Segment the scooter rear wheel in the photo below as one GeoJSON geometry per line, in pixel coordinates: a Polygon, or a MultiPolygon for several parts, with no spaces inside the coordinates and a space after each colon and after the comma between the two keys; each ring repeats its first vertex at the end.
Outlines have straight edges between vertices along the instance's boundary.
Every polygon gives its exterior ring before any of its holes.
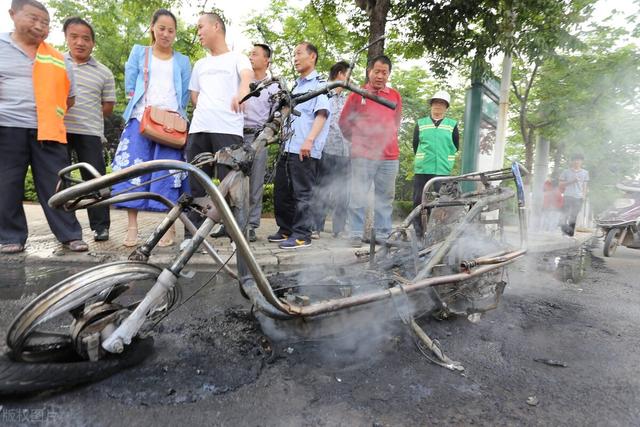
{"type": "Polygon", "coordinates": [[[615,228],[608,230],[604,242],[603,254],[605,257],[609,257],[613,256],[619,244],[619,237],[622,230],[615,228]]]}

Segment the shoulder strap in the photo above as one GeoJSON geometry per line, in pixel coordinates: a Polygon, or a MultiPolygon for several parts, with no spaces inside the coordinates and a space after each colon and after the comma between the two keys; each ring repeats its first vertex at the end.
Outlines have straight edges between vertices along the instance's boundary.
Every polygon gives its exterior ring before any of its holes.
{"type": "Polygon", "coordinates": [[[149,58],[151,50],[151,48],[146,46],[145,51],[145,60],[143,72],[144,72],[144,88],[145,98],[144,105],[146,108],[147,100],[148,86],[149,76],[148,78],[149,72],[148,73],[149,69],[148,70],[149,64],[149,58]]]}

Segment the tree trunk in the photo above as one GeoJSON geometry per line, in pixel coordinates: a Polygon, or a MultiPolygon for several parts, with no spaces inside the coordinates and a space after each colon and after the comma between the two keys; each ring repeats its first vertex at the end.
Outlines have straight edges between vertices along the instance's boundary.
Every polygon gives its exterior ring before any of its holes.
{"type": "MultiPolygon", "coordinates": [[[[385,33],[387,20],[387,16],[391,6],[391,0],[356,0],[356,5],[367,13],[369,20],[369,44],[385,33]]],[[[373,210],[373,190],[369,195],[369,204],[366,213],[364,229],[365,236],[370,236],[371,229],[373,228],[373,219],[374,215],[373,210]]],[[[370,46],[368,51],[367,64],[372,59],[384,53],[384,40],[370,46]]],[[[368,80],[368,75],[365,75],[365,80],[368,80]]]]}
{"type": "MultiPolygon", "coordinates": [[[[387,20],[387,16],[391,6],[391,0],[356,0],[356,5],[367,13],[369,20],[369,44],[385,33],[387,20]]],[[[367,61],[369,61],[373,58],[384,53],[384,40],[383,40],[369,47],[367,61]]]]}
{"type": "Polygon", "coordinates": [[[562,163],[562,157],[564,153],[564,143],[558,143],[555,150],[553,160],[554,165],[552,175],[554,179],[559,177],[562,169],[561,161],[562,163]]]}
{"type": "MultiPolygon", "coordinates": [[[[533,171],[533,159],[535,144],[534,145],[535,135],[534,130],[531,126],[527,131],[527,136],[525,139],[525,166],[529,171],[533,171]]],[[[529,184],[530,180],[530,175],[525,176],[525,183],[529,184]]]]}

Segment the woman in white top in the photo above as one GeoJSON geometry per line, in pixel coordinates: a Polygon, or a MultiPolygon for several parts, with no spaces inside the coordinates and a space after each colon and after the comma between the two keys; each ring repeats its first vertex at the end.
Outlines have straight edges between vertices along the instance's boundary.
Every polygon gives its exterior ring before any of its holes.
{"type": "MultiPolygon", "coordinates": [[[[139,131],[140,123],[146,105],[179,112],[186,120],[186,108],[189,98],[188,86],[191,70],[189,58],[172,49],[176,36],[177,20],[171,12],[165,9],[159,9],[153,14],[150,31],[152,42],[150,47],[134,45],[125,67],[125,88],[129,101],[123,116],[126,123],[111,167],[115,171],[143,162],[156,159],[185,160],[184,150],[177,150],[154,142],[142,136],[139,131]],[[145,84],[144,69],[148,60],[148,88],[145,94],[145,84]]],[[[182,193],[188,191],[188,182],[185,172],[167,176],[169,172],[161,171],[135,178],[113,186],[112,193],[148,191],[158,193],[175,203],[182,193]],[[153,181],[164,175],[164,179],[153,181]],[[149,181],[153,182],[141,185],[149,181]]],[[[138,231],[137,214],[138,210],[159,211],[166,211],[166,206],[153,200],[142,199],[116,204],[116,207],[128,209],[128,226],[127,235],[124,241],[124,246],[136,246],[138,242],[137,235],[138,231]]],[[[159,247],[173,245],[175,230],[171,229],[159,243],[159,247]]]]}

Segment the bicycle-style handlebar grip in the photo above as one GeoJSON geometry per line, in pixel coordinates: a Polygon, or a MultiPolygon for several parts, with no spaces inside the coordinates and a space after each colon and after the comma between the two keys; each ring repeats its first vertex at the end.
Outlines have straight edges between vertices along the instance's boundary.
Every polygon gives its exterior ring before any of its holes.
{"type": "Polygon", "coordinates": [[[346,88],[351,91],[357,94],[387,107],[393,110],[395,110],[398,105],[394,102],[389,100],[373,94],[364,89],[350,85],[349,84],[346,88]]]}
{"type": "Polygon", "coordinates": [[[396,109],[397,105],[396,103],[384,98],[374,95],[370,95],[369,98],[374,101],[391,109],[394,110],[396,109]]]}

